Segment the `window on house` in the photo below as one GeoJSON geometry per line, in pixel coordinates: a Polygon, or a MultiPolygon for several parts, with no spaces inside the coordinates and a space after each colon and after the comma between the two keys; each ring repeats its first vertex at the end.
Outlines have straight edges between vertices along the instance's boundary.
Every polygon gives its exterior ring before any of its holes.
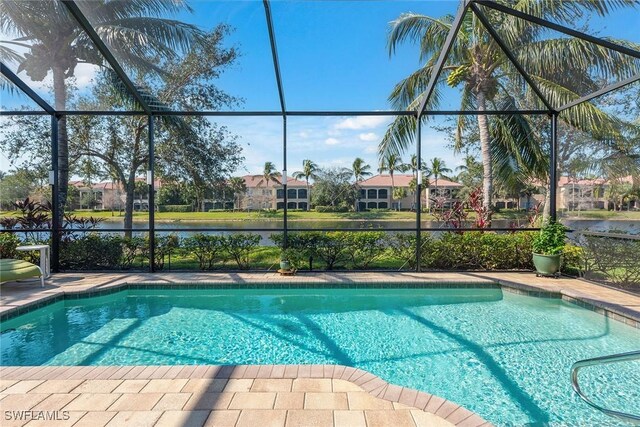
{"type": "Polygon", "coordinates": [[[305,202],[299,202],[298,205],[298,209],[307,210],[308,208],[308,204],[305,202]]]}
{"type": "Polygon", "coordinates": [[[284,199],[284,189],[277,189],[276,191],[277,195],[277,199],[284,199]]]}
{"type": "Polygon", "coordinates": [[[364,189],[360,189],[360,199],[366,199],[367,197],[367,191],[364,189]]]}
{"type": "Polygon", "coordinates": [[[378,190],[378,198],[381,199],[386,199],[388,196],[388,190],[386,189],[382,189],[378,190]]]}
{"type": "Polygon", "coordinates": [[[306,199],[307,197],[307,189],[299,189],[298,192],[298,199],[306,199]]]}
{"type": "Polygon", "coordinates": [[[287,208],[290,209],[296,209],[297,207],[297,202],[288,202],[287,204],[287,208]]]}
{"type": "Polygon", "coordinates": [[[388,207],[388,203],[386,202],[382,202],[378,203],[378,208],[381,209],[387,209],[388,207]]]}
{"type": "Polygon", "coordinates": [[[375,189],[371,189],[367,190],[367,198],[370,199],[376,199],[377,197],[377,190],[375,189]]]}
{"type": "Polygon", "coordinates": [[[297,190],[295,189],[288,189],[287,192],[287,197],[290,199],[297,199],[297,190]]]}
{"type": "Polygon", "coordinates": [[[367,208],[370,209],[377,209],[377,203],[375,202],[368,202],[367,204],[367,208]]]}

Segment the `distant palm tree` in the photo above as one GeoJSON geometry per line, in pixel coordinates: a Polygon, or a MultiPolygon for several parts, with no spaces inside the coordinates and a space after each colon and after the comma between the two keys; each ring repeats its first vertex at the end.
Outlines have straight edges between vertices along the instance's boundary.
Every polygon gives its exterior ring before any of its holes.
{"type": "MultiPolygon", "coordinates": [[[[76,66],[82,62],[105,67],[106,62],[95,46],[62,3],[58,1],[27,1],[3,0],[0,4],[0,19],[3,37],[0,41],[0,60],[18,64],[18,70],[24,70],[33,81],[43,81],[50,71],[53,80],[54,108],[58,111],[66,111],[69,86],[65,80],[73,78],[76,66]],[[12,46],[18,46],[22,51],[13,50],[12,46]]],[[[95,0],[87,3],[91,10],[91,23],[100,37],[119,54],[119,59],[123,65],[142,74],[162,77],[166,72],[158,67],[158,62],[165,59],[175,58],[178,52],[189,50],[193,44],[204,40],[204,32],[196,26],[175,20],[167,17],[192,10],[185,1],[165,0],[148,0],[126,1],[95,0]]],[[[69,176],[69,156],[66,115],[62,115],[58,121],[59,202],[62,209],[66,204],[69,176]]]]}
{"type": "MultiPolygon", "coordinates": [[[[310,200],[310,186],[309,179],[317,179],[317,172],[319,168],[314,162],[306,158],[303,162],[303,170],[294,172],[292,176],[296,179],[305,179],[306,183],[307,193],[308,200],[310,200]]],[[[310,209],[310,203],[307,203],[307,211],[311,210],[310,209]]]]}
{"type": "Polygon", "coordinates": [[[417,155],[413,154],[410,161],[406,166],[407,170],[411,170],[414,178],[417,179],[418,173],[420,171],[427,171],[427,166],[423,159],[418,167],[417,155]]]}
{"type": "Polygon", "coordinates": [[[394,175],[395,171],[399,171],[402,172],[406,170],[406,167],[399,155],[391,153],[384,156],[380,161],[378,171],[381,175],[384,172],[388,172],[391,178],[392,184],[392,193],[395,188],[394,175]]]}
{"type": "Polygon", "coordinates": [[[370,171],[371,167],[367,164],[365,162],[363,159],[358,157],[354,161],[352,165],[352,170],[355,181],[357,183],[363,180],[364,178],[372,175],[370,171]]]}
{"type": "Polygon", "coordinates": [[[243,178],[239,177],[232,177],[229,181],[229,185],[234,195],[234,210],[237,205],[237,209],[241,209],[240,203],[241,197],[247,190],[246,184],[243,178]]]}
{"type": "Polygon", "coordinates": [[[267,161],[264,165],[262,175],[260,180],[259,185],[264,184],[268,186],[270,182],[281,183],[279,179],[282,176],[280,172],[278,172],[273,162],[267,161]]]}
{"type": "MultiPolygon", "coordinates": [[[[531,77],[547,100],[557,107],[596,90],[600,81],[622,80],[640,72],[640,61],[631,57],[575,37],[550,36],[543,26],[525,25],[517,18],[485,9],[488,20],[509,45],[514,56],[531,77]]],[[[443,86],[462,87],[460,110],[486,111],[525,108],[545,108],[541,101],[479,21],[470,11],[464,18],[454,45],[427,106],[427,110],[436,110],[444,97],[443,86]],[[522,95],[511,96],[515,89],[522,95]]],[[[465,116],[459,116],[457,124],[458,148],[463,130],[475,126],[478,132],[483,166],[483,191],[485,207],[490,208],[494,176],[514,175],[524,171],[530,176],[548,179],[545,153],[533,136],[535,130],[534,119],[523,116],[494,116],[490,121],[488,115],[478,113],[475,124],[465,116]]],[[[439,18],[413,13],[405,13],[392,22],[388,38],[389,53],[393,54],[401,43],[409,40],[419,46],[422,67],[396,85],[390,96],[393,106],[399,110],[417,110],[425,95],[425,91],[454,18],[450,15],[439,18]]],[[[587,12],[605,16],[613,9],[625,6],[638,6],[635,0],[604,1],[542,0],[521,0],[516,3],[518,11],[560,23],[573,23],[587,12]]],[[[590,103],[581,103],[563,114],[563,119],[583,130],[603,136],[616,135],[616,120],[590,103]]],[[[390,125],[379,147],[379,152],[401,154],[412,144],[417,120],[408,116],[399,116],[390,125]]],[[[620,40],[623,45],[638,49],[638,44],[620,40]]]]}
{"type": "Polygon", "coordinates": [[[428,168],[428,175],[434,177],[434,186],[437,194],[438,180],[440,178],[447,178],[446,174],[452,172],[452,170],[448,168],[443,160],[437,157],[432,159],[428,168]]]}

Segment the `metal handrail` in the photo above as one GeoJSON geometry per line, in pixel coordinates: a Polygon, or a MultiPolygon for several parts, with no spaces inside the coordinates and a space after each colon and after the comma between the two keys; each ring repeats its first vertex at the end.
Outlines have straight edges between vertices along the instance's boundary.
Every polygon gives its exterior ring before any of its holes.
{"type": "Polygon", "coordinates": [[[592,407],[600,411],[609,416],[614,417],[632,424],[640,425],[640,416],[608,409],[598,405],[590,400],[581,390],[578,381],[578,373],[581,368],[597,365],[614,363],[635,360],[640,360],[640,351],[629,352],[576,361],[571,368],[571,379],[573,388],[580,398],[592,407]]]}

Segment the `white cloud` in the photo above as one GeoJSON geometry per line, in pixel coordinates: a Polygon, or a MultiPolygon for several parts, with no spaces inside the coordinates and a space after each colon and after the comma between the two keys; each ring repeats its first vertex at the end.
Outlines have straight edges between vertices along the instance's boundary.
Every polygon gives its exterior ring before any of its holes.
{"type": "Polygon", "coordinates": [[[378,146],[374,145],[367,145],[369,146],[365,147],[364,152],[368,154],[376,154],[378,151],[378,146]]]}
{"type": "Polygon", "coordinates": [[[327,138],[325,141],[326,144],[329,145],[334,145],[339,144],[340,141],[338,139],[334,138],[327,138]]]}
{"type": "Polygon", "coordinates": [[[362,133],[358,136],[360,140],[365,141],[374,141],[379,139],[378,135],[376,133],[372,132],[367,132],[369,133],[362,133]]]}
{"type": "Polygon", "coordinates": [[[387,123],[391,120],[389,117],[381,116],[358,116],[344,119],[339,122],[335,125],[335,129],[343,129],[358,130],[373,129],[387,123]]]}
{"type": "Polygon", "coordinates": [[[309,137],[309,136],[308,132],[304,131],[302,131],[298,133],[298,137],[303,138],[301,139],[305,139],[309,137]]]}

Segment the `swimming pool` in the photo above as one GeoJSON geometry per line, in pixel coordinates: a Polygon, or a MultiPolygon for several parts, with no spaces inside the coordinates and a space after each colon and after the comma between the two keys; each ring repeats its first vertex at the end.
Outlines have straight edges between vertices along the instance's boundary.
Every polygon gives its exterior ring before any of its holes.
{"type": "MultiPolygon", "coordinates": [[[[567,425],[616,425],[614,421],[583,404],[571,391],[569,368],[575,360],[619,352],[637,350],[640,345],[640,331],[595,313],[557,299],[543,299],[514,294],[496,289],[367,289],[127,290],[102,297],[61,301],[2,323],[0,342],[1,365],[271,364],[335,363],[362,368],[390,382],[436,394],[464,406],[497,425],[540,423],[567,425]]],[[[584,370],[580,380],[588,394],[605,397],[600,403],[640,414],[640,363],[632,362],[584,370]]]]}

